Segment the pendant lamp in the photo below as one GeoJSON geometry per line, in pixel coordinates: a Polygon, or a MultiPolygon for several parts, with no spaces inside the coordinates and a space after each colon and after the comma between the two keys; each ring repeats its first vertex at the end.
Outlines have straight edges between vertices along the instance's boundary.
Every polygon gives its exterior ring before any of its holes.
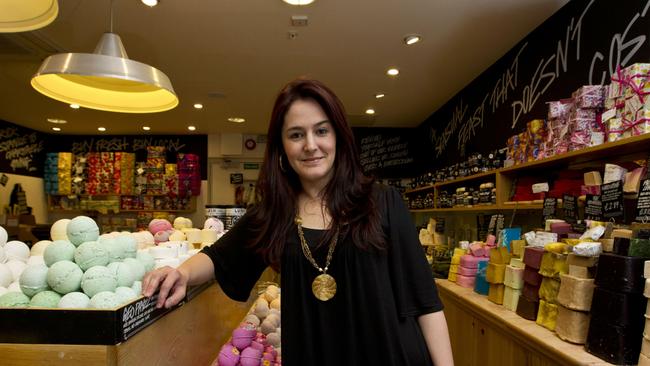
{"type": "Polygon", "coordinates": [[[57,0],[0,0],[0,33],[20,32],[29,31],[44,27],[54,21],[58,14],[58,4],[57,0]]]}
{"type": "Polygon", "coordinates": [[[119,36],[112,32],[112,13],[111,16],[111,32],[104,33],[93,53],[68,53],[52,55],[45,59],[31,81],[31,85],[39,92],[51,98],[70,104],[77,104],[83,107],[106,111],[129,113],[149,113],[166,111],[176,107],[179,102],[169,79],[163,72],[149,65],[129,59],[119,36]]]}

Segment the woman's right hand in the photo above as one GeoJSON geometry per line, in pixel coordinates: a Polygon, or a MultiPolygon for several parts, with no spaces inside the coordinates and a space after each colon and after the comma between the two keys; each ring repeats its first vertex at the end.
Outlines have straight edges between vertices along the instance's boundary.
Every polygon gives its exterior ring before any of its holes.
{"type": "Polygon", "coordinates": [[[143,283],[143,295],[150,298],[156,291],[159,288],[158,298],[156,306],[158,308],[164,307],[169,308],[175,305],[185,297],[189,278],[189,275],[184,268],[174,268],[167,266],[151,271],[144,276],[143,283]]]}

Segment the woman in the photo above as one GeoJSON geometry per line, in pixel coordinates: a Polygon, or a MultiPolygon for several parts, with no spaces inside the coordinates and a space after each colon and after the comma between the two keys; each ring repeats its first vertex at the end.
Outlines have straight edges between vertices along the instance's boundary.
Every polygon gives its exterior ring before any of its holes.
{"type": "Polygon", "coordinates": [[[431,365],[453,365],[446,322],[436,288],[408,212],[397,191],[374,183],[372,179],[363,175],[352,132],[346,121],[343,106],[334,93],[321,83],[313,80],[297,80],[288,84],[280,93],[273,108],[268,134],[266,154],[257,185],[257,201],[229,232],[214,245],[194,256],[177,269],[163,268],[146,275],[143,285],[145,296],[151,296],[160,285],[158,306],[172,306],[184,297],[187,285],[198,284],[215,278],[228,296],[239,301],[245,301],[262,272],[269,265],[281,272],[282,304],[282,356],[284,365],[431,365]]]}

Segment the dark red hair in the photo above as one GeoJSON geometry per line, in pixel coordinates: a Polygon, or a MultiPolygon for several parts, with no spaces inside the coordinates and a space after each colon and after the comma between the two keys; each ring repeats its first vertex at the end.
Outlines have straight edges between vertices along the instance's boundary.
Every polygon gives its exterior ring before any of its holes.
{"type": "MultiPolygon", "coordinates": [[[[333,176],[324,189],[323,195],[325,203],[332,218],[332,227],[340,227],[343,235],[351,235],[354,245],[364,250],[373,248],[382,249],[386,246],[374,198],[372,194],[374,179],[364,175],[360,164],[358,151],[352,131],[347,122],[344,108],[340,100],[328,87],[316,80],[298,79],[286,85],[279,94],[274,104],[267,136],[267,143],[264,160],[256,187],[257,203],[249,209],[251,216],[251,229],[255,231],[254,240],[251,244],[264,258],[269,265],[278,269],[285,243],[294,223],[298,194],[303,190],[298,176],[291,168],[284,154],[282,131],[286,113],[294,101],[310,99],[318,103],[327,116],[334,129],[336,136],[336,151],[333,176]],[[282,167],[280,165],[280,156],[284,156],[282,167]]],[[[330,230],[322,242],[328,243],[335,230],[330,230]]]]}

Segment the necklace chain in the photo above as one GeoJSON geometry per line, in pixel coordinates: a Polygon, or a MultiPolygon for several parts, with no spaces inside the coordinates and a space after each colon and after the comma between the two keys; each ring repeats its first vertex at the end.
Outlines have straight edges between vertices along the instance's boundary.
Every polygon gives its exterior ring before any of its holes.
{"type": "Polygon", "coordinates": [[[329,267],[334,250],[337,243],[339,232],[337,227],[335,234],[330,243],[326,259],[325,267],[321,268],[316,262],[312,255],[303,233],[302,226],[301,227],[302,219],[298,216],[296,216],[295,221],[297,227],[303,253],[309,262],[321,273],[326,274],[329,267]]]}

